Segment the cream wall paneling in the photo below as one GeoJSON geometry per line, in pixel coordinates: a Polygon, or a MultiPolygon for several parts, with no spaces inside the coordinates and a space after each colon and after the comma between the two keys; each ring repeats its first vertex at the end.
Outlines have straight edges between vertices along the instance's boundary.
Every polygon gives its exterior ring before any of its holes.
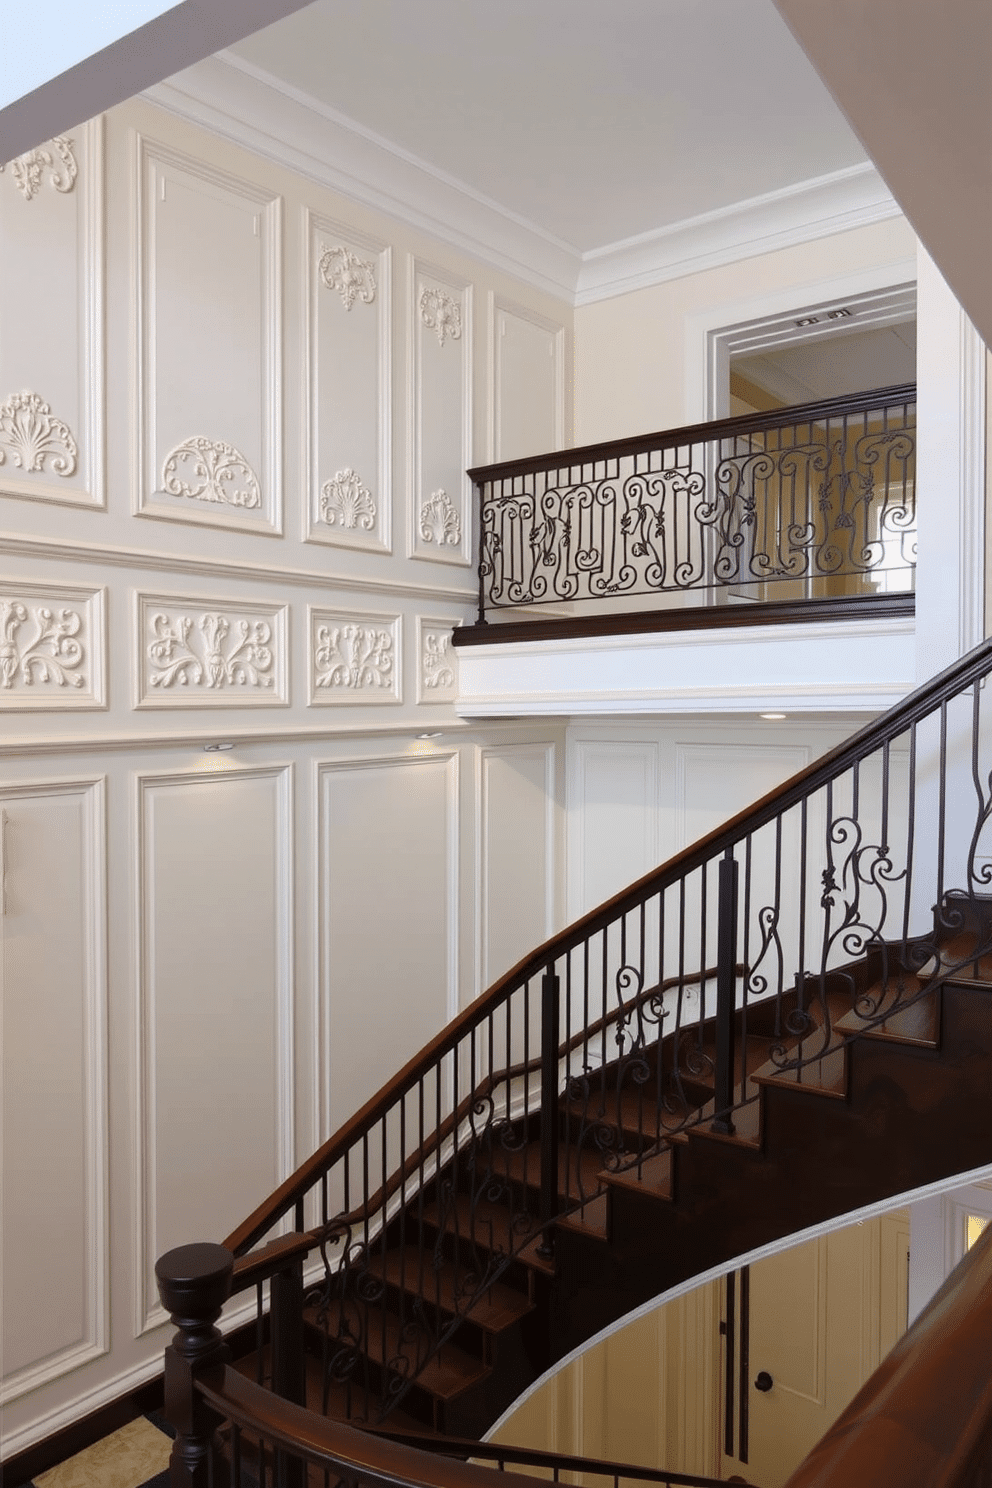
{"type": "Polygon", "coordinates": [[[311,606],[309,610],[309,706],[330,706],[356,704],[397,704],[402,702],[402,618],[398,616],[329,610],[311,606]]]}
{"type": "Polygon", "coordinates": [[[0,494],[82,507],[105,508],[105,463],[103,126],[99,117],[0,168],[0,410],[0,494]]]}
{"type": "Polygon", "coordinates": [[[429,617],[417,616],[417,703],[422,704],[452,702],[457,697],[458,653],[452,643],[453,625],[450,619],[433,619],[429,617]]]}
{"type": "Polygon", "coordinates": [[[491,461],[504,461],[547,452],[563,447],[565,435],[565,326],[491,292],[489,302],[492,395],[489,407],[489,445],[491,461]]]}
{"type": "Polygon", "coordinates": [[[567,873],[568,921],[578,918],[657,865],[660,860],[658,842],[660,747],[655,739],[635,742],[575,739],[568,746],[567,818],[568,822],[567,873]]]}
{"type": "Polygon", "coordinates": [[[391,251],[388,245],[357,230],[307,209],[305,213],[306,371],[307,463],[309,494],[306,540],[390,553],[392,517],[391,294],[391,251]]]}
{"type": "Polygon", "coordinates": [[[289,613],[288,606],[224,599],[135,593],[137,629],[136,708],[196,708],[282,706],[289,704],[288,635],[289,613]]]}
{"type": "Polygon", "coordinates": [[[106,671],[105,588],[0,580],[0,711],[67,711],[104,709],[107,705],[106,671]]]}
{"type": "Polygon", "coordinates": [[[408,555],[443,563],[471,563],[472,486],[465,472],[472,464],[473,430],[473,361],[472,338],[473,288],[469,281],[410,255],[408,278],[410,343],[408,405],[410,468],[410,495],[408,555]]]}
{"type": "Polygon", "coordinates": [[[0,989],[3,995],[3,1217],[4,1292],[1,1403],[7,1404],[105,1355],[109,1346],[108,1161],[105,785],[98,779],[56,779],[0,787],[0,989]]]}
{"type": "Polygon", "coordinates": [[[282,197],[135,133],[137,213],[136,356],[138,475],[137,514],[265,534],[282,532],[282,322],[281,259],[282,197]]]}
{"type": "Polygon", "coordinates": [[[203,1236],[220,1239],[292,1171],[294,1158],[293,1033],[293,774],[289,764],[242,769],[223,756],[200,757],[199,768],[180,773],[135,775],[138,870],[135,876],[138,1010],[136,1059],[135,1290],[135,1335],[143,1335],[166,1320],[154,1282],[155,1257],[172,1247],[203,1236]]]}
{"type": "Polygon", "coordinates": [[[477,991],[483,991],[528,953],[549,938],[554,930],[555,882],[555,744],[549,742],[509,744],[478,750],[476,791],[477,813],[477,991]]]}
{"type": "Polygon", "coordinates": [[[430,751],[390,757],[340,759],[315,766],[319,829],[317,950],[319,996],[316,1080],[320,1091],[323,1141],[359,1108],[457,1013],[459,1002],[459,783],[458,752],[426,748],[430,751]]]}

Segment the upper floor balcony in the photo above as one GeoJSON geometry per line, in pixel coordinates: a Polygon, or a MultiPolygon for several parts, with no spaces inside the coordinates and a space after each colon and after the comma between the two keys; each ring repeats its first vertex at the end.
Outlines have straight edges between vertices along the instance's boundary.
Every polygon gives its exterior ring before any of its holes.
{"type": "Polygon", "coordinates": [[[477,624],[455,632],[460,661],[459,710],[465,717],[630,712],[735,712],[775,708],[860,711],[888,706],[913,682],[916,545],[916,388],[906,385],[480,468],[470,472],[480,497],[479,612],[477,624]]]}

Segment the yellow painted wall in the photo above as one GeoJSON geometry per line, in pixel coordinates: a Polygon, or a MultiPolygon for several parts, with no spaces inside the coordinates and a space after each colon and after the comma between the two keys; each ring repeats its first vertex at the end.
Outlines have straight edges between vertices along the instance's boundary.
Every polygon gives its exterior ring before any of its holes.
{"type": "Polygon", "coordinates": [[[735,262],[575,309],[575,435],[577,445],[680,426],[686,419],[685,367],[686,319],[696,313],[795,286],[797,309],[817,294],[817,284],[865,269],[915,258],[916,238],[902,217],[735,262]]]}

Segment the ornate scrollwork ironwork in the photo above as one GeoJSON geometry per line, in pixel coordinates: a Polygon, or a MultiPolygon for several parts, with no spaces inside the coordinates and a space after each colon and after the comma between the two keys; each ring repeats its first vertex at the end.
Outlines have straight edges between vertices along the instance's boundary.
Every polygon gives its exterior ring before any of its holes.
{"type": "Polygon", "coordinates": [[[636,457],[604,454],[597,462],[488,482],[483,492],[480,567],[491,607],[805,580],[862,579],[870,589],[879,576],[899,571],[898,587],[910,587],[915,555],[915,432],[908,404],[864,410],[843,420],[840,433],[828,419],[708,443],[701,441],[636,457]]]}

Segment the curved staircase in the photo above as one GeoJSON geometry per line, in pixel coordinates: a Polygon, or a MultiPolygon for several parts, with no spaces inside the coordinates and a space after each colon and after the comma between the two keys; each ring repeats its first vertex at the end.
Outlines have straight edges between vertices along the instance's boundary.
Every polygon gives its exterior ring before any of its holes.
{"type": "MultiPolygon", "coordinates": [[[[992,734],[984,713],[992,644],[988,642],[806,771],[534,952],[455,1020],[227,1239],[235,1291],[259,1288],[258,1350],[240,1367],[288,1401],[343,1421],[478,1439],[522,1390],[562,1355],[659,1291],[762,1244],[865,1204],[992,1161],[992,844],[992,734]],[[262,1307],[264,1281],[271,1281],[271,1314],[262,1307]]],[[[176,1251],[159,1263],[165,1287],[175,1284],[176,1251]]],[[[198,1369],[216,1361],[201,1338],[198,1369]]]]}

